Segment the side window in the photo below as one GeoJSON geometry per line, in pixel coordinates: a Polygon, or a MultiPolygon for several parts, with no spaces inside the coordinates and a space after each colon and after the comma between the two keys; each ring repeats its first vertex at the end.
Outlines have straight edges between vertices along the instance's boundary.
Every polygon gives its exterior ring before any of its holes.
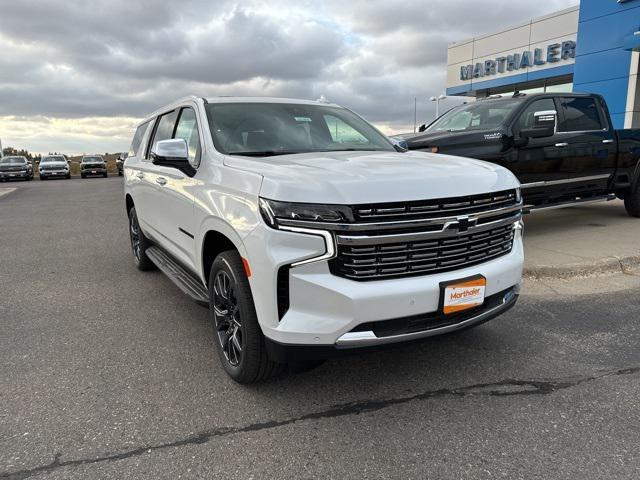
{"type": "Polygon", "coordinates": [[[127,156],[131,157],[132,156],[137,156],[139,152],[142,141],[149,127],[153,123],[150,121],[143,124],[138,127],[135,133],[127,156]]]}
{"type": "Polygon", "coordinates": [[[178,110],[174,110],[159,117],[159,120],[155,129],[153,136],[153,138],[150,143],[151,147],[147,153],[147,157],[150,152],[155,146],[159,141],[164,140],[171,139],[173,135],[174,130],[176,121],[178,114],[178,110]]]}
{"type": "Polygon", "coordinates": [[[193,167],[199,166],[201,149],[197,122],[195,112],[191,107],[184,107],[181,111],[179,120],[175,132],[174,139],[184,139],[188,144],[189,161],[193,167]]]}
{"type": "Polygon", "coordinates": [[[562,132],[585,131],[600,130],[604,128],[600,113],[596,103],[593,98],[566,97],[561,100],[562,109],[564,118],[560,121],[558,130],[562,132]]]}
{"type": "Polygon", "coordinates": [[[365,137],[352,127],[340,119],[331,115],[324,115],[324,119],[333,141],[333,142],[340,143],[363,144],[369,143],[365,137]]]}
{"type": "Polygon", "coordinates": [[[541,111],[555,111],[556,108],[554,100],[550,98],[537,100],[529,104],[521,114],[516,125],[518,131],[524,129],[533,128],[535,125],[535,113],[541,111]]]}

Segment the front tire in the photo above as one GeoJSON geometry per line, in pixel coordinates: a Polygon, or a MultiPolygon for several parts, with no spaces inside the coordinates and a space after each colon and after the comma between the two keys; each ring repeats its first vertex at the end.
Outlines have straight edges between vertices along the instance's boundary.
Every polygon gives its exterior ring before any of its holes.
{"type": "Polygon", "coordinates": [[[635,188],[625,195],[624,202],[625,208],[627,212],[630,216],[636,217],[640,217],[640,178],[636,182],[635,188]]]}
{"type": "Polygon", "coordinates": [[[259,326],[248,279],[240,255],[235,250],[229,250],[218,255],[214,261],[209,274],[209,309],[214,329],[214,340],[220,361],[227,374],[238,383],[249,384],[265,380],[281,372],[285,365],[271,361],[268,356],[262,332],[259,326]]]}
{"type": "Polygon", "coordinates": [[[156,267],[146,254],[146,250],[151,246],[151,242],[146,238],[139,225],[136,212],[135,207],[132,207],[129,212],[129,229],[132,251],[136,267],[142,271],[152,270],[156,267]]]}

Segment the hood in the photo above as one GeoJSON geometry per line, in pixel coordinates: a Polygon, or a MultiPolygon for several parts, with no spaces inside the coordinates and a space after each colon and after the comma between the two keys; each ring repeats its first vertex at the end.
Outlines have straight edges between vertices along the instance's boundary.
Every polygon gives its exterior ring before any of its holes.
{"type": "Polygon", "coordinates": [[[54,162],[48,162],[40,163],[39,166],[42,167],[53,167],[68,166],[68,163],[64,161],[56,161],[54,162]]]}
{"type": "Polygon", "coordinates": [[[5,164],[0,163],[0,171],[16,171],[23,170],[29,168],[29,164],[17,164],[13,163],[5,164]]]}
{"type": "Polygon", "coordinates": [[[355,204],[419,200],[452,197],[498,191],[518,187],[518,182],[508,170],[493,164],[465,158],[419,152],[321,152],[258,158],[226,156],[225,164],[231,167],[260,174],[264,177],[260,195],[276,200],[316,203],[355,204]]]}
{"type": "Polygon", "coordinates": [[[467,144],[474,144],[478,145],[487,142],[501,142],[505,133],[502,128],[495,128],[491,129],[462,131],[442,131],[426,133],[420,133],[404,136],[404,139],[407,143],[410,150],[434,147],[461,146],[467,144]]]}

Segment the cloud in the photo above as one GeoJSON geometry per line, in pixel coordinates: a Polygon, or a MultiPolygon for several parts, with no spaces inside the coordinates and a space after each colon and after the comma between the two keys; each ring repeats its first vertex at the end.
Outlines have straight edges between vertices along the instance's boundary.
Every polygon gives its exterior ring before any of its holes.
{"type": "Polygon", "coordinates": [[[339,0],[286,2],[282,0],[248,0],[241,2],[226,0],[184,0],[174,4],[163,0],[58,1],[54,0],[25,0],[4,3],[0,20],[0,132],[5,143],[41,151],[73,149],[73,153],[84,151],[83,142],[109,150],[126,150],[132,122],[180,95],[268,95],[317,99],[321,94],[358,112],[389,131],[413,128],[413,97],[418,97],[419,122],[433,117],[433,105],[425,99],[444,90],[446,44],[509,25],[573,4],[575,0],[548,1],[543,12],[531,1],[473,0],[339,0]],[[52,121],[47,130],[41,130],[42,118],[52,121]],[[32,136],[24,125],[34,128],[32,136]]]}

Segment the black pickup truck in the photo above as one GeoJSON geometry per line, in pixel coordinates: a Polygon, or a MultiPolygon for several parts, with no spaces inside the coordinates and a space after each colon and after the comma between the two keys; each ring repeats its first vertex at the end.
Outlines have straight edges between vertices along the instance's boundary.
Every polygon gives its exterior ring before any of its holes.
{"type": "Polygon", "coordinates": [[[420,150],[474,158],[499,164],[511,170],[521,182],[524,202],[529,209],[554,207],[582,202],[619,198],[624,199],[627,213],[640,218],[640,129],[614,130],[606,103],[600,95],[566,93],[525,95],[516,93],[513,97],[492,97],[456,107],[445,113],[417,134],[403,136],[410,150],[420,150]]]}

